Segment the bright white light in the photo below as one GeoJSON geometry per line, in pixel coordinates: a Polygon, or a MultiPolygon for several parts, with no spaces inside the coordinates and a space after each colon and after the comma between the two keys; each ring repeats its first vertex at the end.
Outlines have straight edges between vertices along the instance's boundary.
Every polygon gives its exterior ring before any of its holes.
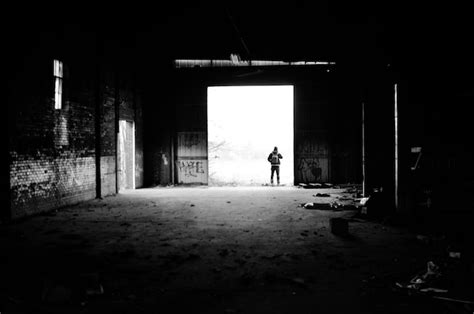
{"type": "Polygon", "coordinates": [[[266,159],[276,145],[283,157],[280,168],[280,184],[292,185],[294,181],[293,168],[293,86],[279,86],[242,86],[208,87],[208,134],[209,166],[209,181],[211,185],[229,184],[244,185],[258,185],[270,183],[270,164],[266,159]]]}

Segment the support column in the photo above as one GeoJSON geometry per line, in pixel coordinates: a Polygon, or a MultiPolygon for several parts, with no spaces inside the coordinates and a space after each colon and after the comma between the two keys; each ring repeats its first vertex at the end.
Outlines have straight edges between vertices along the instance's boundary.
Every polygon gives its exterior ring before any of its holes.
{"type": "Polygon", "coordinates": [[[362,131],[362,196],[366,198],[366,170],[365,151],[365,105],[363,101],[362,103],[362,121],[361,125],[362,131]]]}
{"type": "Polygon", "coordinates": [[[102,101],[101,78],[101,68],[98,63],[96,70],[96,84],[95,107],[95,156],[96,178],[96,198],[102,198],[101,179],[101,133],[102,101]]]}
{"type": "Polygon", "coordinates": [[[398,94],[398,88],[397,84],[394,84],[394,138],[395,142],[394,157],[395,164],[394,165],[394,198],[395,208],[397,212],[399,209],[399,203],[398,186],[399,176],[398,172],[399,168],[398,159],[398,97],[397,92],[398,94]]]}

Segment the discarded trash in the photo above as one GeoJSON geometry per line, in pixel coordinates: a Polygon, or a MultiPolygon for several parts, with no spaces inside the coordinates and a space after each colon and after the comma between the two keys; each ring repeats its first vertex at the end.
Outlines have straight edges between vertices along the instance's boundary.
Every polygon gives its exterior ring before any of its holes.
{"type": "Polygon", "coordinates": [[[300,205],[306,209],[314,209],[325,210],[329,210],[331,209],[331,205],[327,203],[304,203],[300,205]]]}
{"type": "Polygon", "coordinates": [[[301,286],[306,286],[305,280],[302,278],[292,278],[291,281],[292,282],[301,286]]]}
{"type": "Polygon", "coordinates": [[[360,199],[360,205],[365,206],[370,197],[364,197],[360,199]]]}
{"type": "Polygon", "coordinates": [[[424,244],[430,244],[431,242],[431,241],[430,237],[422,235],[418,235],[417,234],[416,239],[424,244]]]}
{"type": "Polygon", "coordinates": [[[434,288],[430,287],[428,288],[423,288],[419,290],[422,292],[431,292],[442,293],[446,293],[449,291],[445,289],[434,288]]]}
{"type": "Polygon", "coordinates": [[[460,259],[461,257],[461,252],[451,252],[450,250],[449,255],[449,257],[452,258],[460,259]]]}
{"type": "Polygon", "coordinates": [[[441,277],[440,267],[432,261],[428,261],[426,271],[423,272],[416,275],[410,280],[408,284],[404,285],[400,284],[401,283],[396,283],[397,286],[401,288],[405,288],[413,290],[417,290],[421,292],[438,292],[434,290],[439,290],[444,293],[448,291],[445,289],[432,287],[437,284],[438,284],[437,280],[441,277]]]}
{"type": "Polygon", "coordinates": [[[346,219],[340,218],[331,218],[330,221],[331,232],[334,234],[339,235],[347,235],[348,233],[348,223],[346,219]]]}
{"type": "Polygon", "coordinates": [[[341,204],[337,202],[333,202],[332,204],[331,202],[331,208],[337,210],[341,210],[344,206],[341,204]]]}
{"type": "Polygon", "coordinates": [[[328,188],[332,188],[333,186],[332,184],[328,183],[307,183],[309,184],[303,183],[299,183],[298,186],[303,188],[310,189],[315,189],[328,188]]]}
{"type": "Polygon", "coordinates": [[[437,296],[433,296],[433,298],[442,300],[455,302],[460,303],[474,305],[474,303],[473,301],[463,300],[451,298],[437,296]]]}

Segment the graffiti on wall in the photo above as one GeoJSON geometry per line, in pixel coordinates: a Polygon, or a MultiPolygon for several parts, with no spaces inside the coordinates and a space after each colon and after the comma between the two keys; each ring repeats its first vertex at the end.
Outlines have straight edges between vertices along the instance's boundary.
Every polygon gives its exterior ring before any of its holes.
{"type": "Polygon", "coordinates": [[[317,158],[300,158],[297,162],[297,170],[299,174],[300,180],[304,182],[310,182],[321,181],[322,171],[320,164],[320,160],[317,158]]]}
{"type": "Polygon", "coordinates": [[[178,167],[180,174],[182,174],[186,177],[197,177],[205,173],[203,161],[189,160],[179,160],[178,163],[178,167]]]}

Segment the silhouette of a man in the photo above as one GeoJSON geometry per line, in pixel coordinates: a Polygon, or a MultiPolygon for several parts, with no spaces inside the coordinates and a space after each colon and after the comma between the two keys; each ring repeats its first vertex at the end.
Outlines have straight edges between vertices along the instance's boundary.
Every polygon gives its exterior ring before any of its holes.
{"type": "Polygon", "coordinates": [[[273,181],[275,171],[277,175],[277,183],[279,186],[280,182],[280,159],[284,158],[280,155],[282,154],[278,153],[278,148],[274,146],[274,150],[272,151],[268,157],[268,160],[271,164],[271,183],[273,186],[273,181]]]}

